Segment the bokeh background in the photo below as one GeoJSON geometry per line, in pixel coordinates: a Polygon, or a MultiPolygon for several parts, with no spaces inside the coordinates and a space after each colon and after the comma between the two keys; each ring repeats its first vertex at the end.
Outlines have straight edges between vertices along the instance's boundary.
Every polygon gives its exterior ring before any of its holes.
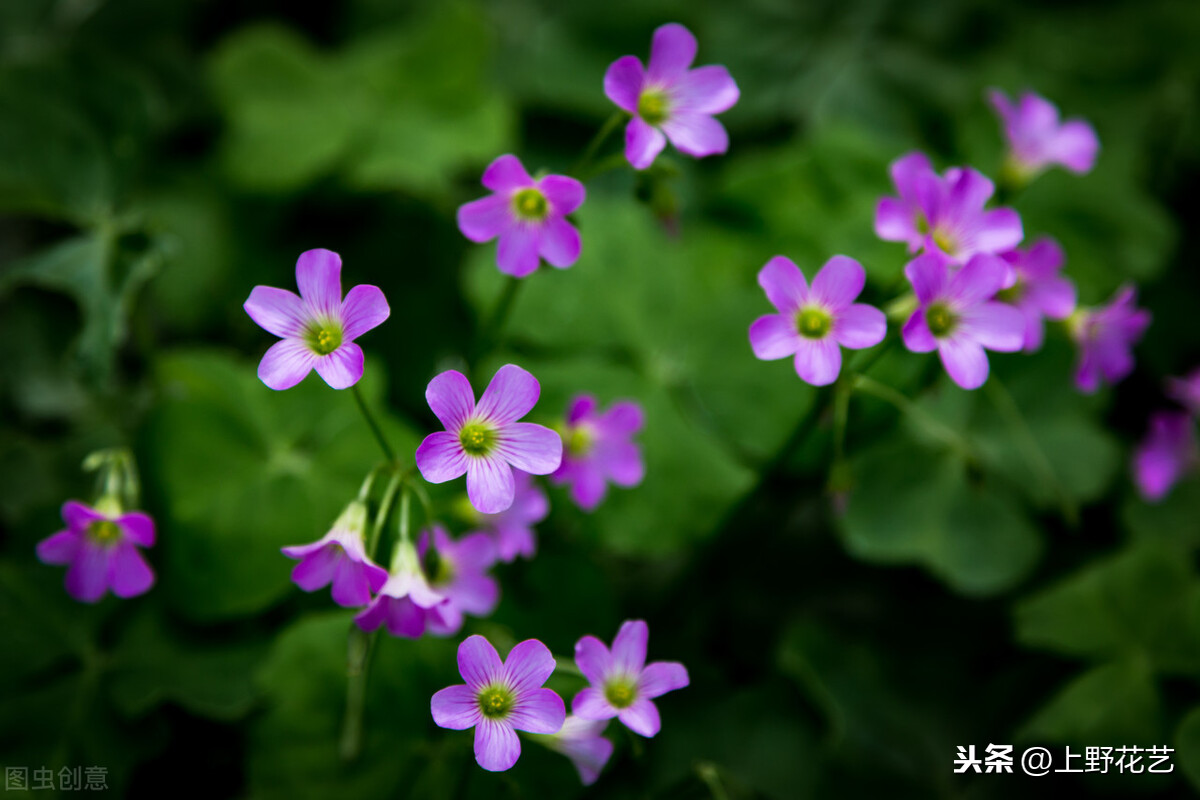
{"type": "MultiPolygon", "coordinates": [[[[266,0],[4,0],[0,12],[0,755],[3,766],[105,765],[112,793],[144,798],[176,790],[211,797],[659,797],[666,798],[1190,796],[1200,783],[1200,482],[1194,475],[1157,506],[1140,502],[1129,478],[1129,455],[1153,410],[1167,406],[1161,380],[1200,364],[1197,176],[1200,169],[1200,6],[1193,2],[836,1],[600,2],[285,3],[266,0]],[[376,283],[389,296],[392,318],[363,339],[369,366],[362,385],[406,459],[435,423],[422,392],[437,370],[460,367],[502,287],[492,246],[470,246],[453,224],[456,206],[483,194],[477,178],[494,156],[513,151],[532,169],[567,170],[612,110],[601,89],[605,67],[622,54],[646,56],[654,27],[682,21],[700,39],[699,63],[725,63],[741,87],[727,156],[695,161],[670,153],[650,177],[619,169],[591,182],[578,219],[585,251],[574,268],[533,275],[515,299],[506,345],[473,372],[480,388],[497,365],[514,360],[537,374],[544,390],[534,417],[551,422],[576,392],[637,399],[647,410],[645,482],[584,515],[556,488],[536,559],[498,568],[504,598],[493,618],[467,624],[501,646],[536,637],[564,656],[587,632],[609,640],[626,617],[650,622],[650,658],[684,661],[693,685],[662,698],[663,732],[640,741],[611,726],[617,752],[598,784],[584,792],[567,760],[528,743],[515,769],[495,776],[474,766],[469,734],[436,729],[428,712],[431,692],[456,681],[455,640],[381,640],[370,672],[364,753],[351,765],[338,760],[349,613],[294,588],[279,547],[319,538],[379,455],[350,398],[312,377],[292,391],[273,394],[254,375],[271,340],[240,308],[254,284],[291,287],[297,254],[321,246],[343,255],[345,285],[376,283]],[[984,90],[1033,88],[1097,127],[1103,150],[1090,176],[1051,171],[1015,199],[1028,236],[1056,236],[1086,305],[1131,280],[1155,316],[1130,379],[1091,398],[1072,389],[1072,347],[1058,329],[1038,356],[994,355],[993,373],[1011,393],[1052,468],[1053,481],[1034,468],[991,392],[957,390],[931,357],[892,351],[872,374],[916,399],[918,416],[857,396],[849,407],[849,471],[829,493],[830,417],[822,412],[797,447],[786,447],[795,427],[823,397],[782,364],[753,359],[745,329],[768,308],[754,277],[770,255],[787,254],[809,273],[836,252],[863,262],[872,303],[893,297],[905,254],[872,234],[874,202],[889,190],[887,163],[913,148],[996,175],[1004,146],[984,90]],[[142,598],[80,606],[62,592],[62,570],[36,562],[34,544],[60,527],[59,504],[93,491],[79,464],[90,450],[131,445],[160,542],[149,554],[159,582],[142,598]],[[1172,775],[952,775],[956,745],[1084,745],[1176,747],[1172,775]],[[969,458],[948,449],[928,418],[954,429],[970,444],[969,458]]],[[[557,675],[552,684],[569,698],[579,681],[557,675]]],[[[434,495],[452,508],[461,482],[434,495]]]]}

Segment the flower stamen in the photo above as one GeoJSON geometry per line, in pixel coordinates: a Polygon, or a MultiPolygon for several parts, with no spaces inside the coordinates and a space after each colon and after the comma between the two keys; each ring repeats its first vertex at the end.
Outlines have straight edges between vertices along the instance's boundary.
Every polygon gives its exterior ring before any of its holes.
{"type": "Polygon", "coordinates": [[[669,99],[664,91],[652,89],[645,89],[640,95],[638,101],[638,115],[646,122],[651,125],[659,125],[669,117],[669,99]]]}
{"type": "Polygon", "coordinates": [[[829,333],[833,323],[832,316],[824,310],[814,306],[809,306],[800,311],[796,319],[797,330],[803,336],[810,339],[822,339],[829,333]]]}
{"type": "Polygon", "coordinates": [[[476,698],[481,712],[484,716],[493,719],[505,717],[512,708],[514,701],[513,694],[501,686],[489,686],[482,690],[476,698]]]}
{"type": "Polygon", "coordinates": [[[493,429],[480,423],[468,423],[462,427],[459,434],[460,442],[464,450],[468,455],[477,456],[485,456],[491,449],[495,442],[495,433],[493,429]]]}
{"type": "Polygon", "coordinates": [[[518,216],[529,221],[541,221],[548,215],[549,206],[545,196],[540,190],[533,188],[523,188],[513,194],[513,206],[518,216]]]}
{"type": "Polygon", "coordinates": [[[957,323],[957,317],[945,303],[932,303],[926,310],[926,322],[931,333],[936,337],[941,338],[946,336],[953,330],[957,323]]]}

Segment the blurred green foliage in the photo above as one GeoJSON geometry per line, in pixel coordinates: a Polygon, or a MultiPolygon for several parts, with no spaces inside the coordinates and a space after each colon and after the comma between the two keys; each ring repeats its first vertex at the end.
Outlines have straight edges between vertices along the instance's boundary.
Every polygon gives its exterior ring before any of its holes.
{"type": "MultiPolygon", "coordinates": [[[[1127,479],[1129,450],[1163,400],[1160,379],[1200,364],[1196,217],[1200,148],[1200,8],[1189,2],[782,2],[356,1],[300,7],[268,1],[5,0],[0,16],[0,337],[10,345],[0,366],[0,761],[6,766],[106,765],[115,792],[153,797],[185,776],[194,791],[216,796],[505,797],[994,797],[1078,794],[1169,796],[1200,788],[1200,480],[1193,476],[1159,505],[1138,500],[1127,479]],[[647,56],[652,29],[676,19],[700,39],[699,63],[725,63],[740,85],[728,156],[694,161],[669,151],[651,175],[614,170],[592,181],[577,217],[585,248],[577,265],[531,276],[516,295],[503,348],[470,370],[478,390],[500,363],[520,362],[543,384],[535,419],[550,424],[577,392],[644,405],[646,481],[583,515],[556,489],[535,560],[500,567],[503,601],[493,618],[468,624],[502,648],[534,636],[563,656],[587,632],[608,639],[626,617],[650,621],[650,657],[687,663],[693,686],[662,698],[663,733],[636,741],[613,723],[617,752],[598,784],[585,792],[567,761],[528,742],[516,769],[496,776],[475,768],[468,735],[436,729],[427,710],[431,693],[457,680],[453,640],[379,640],[368,681],[364,753],[351,765],[339,760],[350,614],[293,588],[280,547],[320,537],[380,457],[351,400],[313,377],[284,394],[265,389],[254,370],[270,340],[239,307],[255,284],[291,287],[295,257],[313,246],[341,252],[344,284],[379,284],[393,308],[389,322],[362,339],[369,361],[362,388],[404,460],[435,423],[422,398],[427,380],[443,368],[464,368],[503,287],[492,245],[470,246],[455,229],[456,206],[482,195],[478,174],[496,154],[516,152],[532,170],[567,171],[610,112],[601,76],[620,54],[647,56]],[[870,303],[894,297],[906,254],[872,234],[874,202],[890,189],[886,165],[909,149],[995,174],[1003,144],[984,89],[1034,89],[1097,126],[1103,150],[1092,175],[1049,172],[1015,199],[1028,237],[1057,237],[1084,303],[1099,303],[1129,280],[1156,316],[1131,379],[1090,399],[1072,389],[1070,346],[1056,329],[1038,356],[993,355],[994,384],[969,394],[947,382],[933,359],[891,349],[870,374],[906,397],[906,409],[860,394],[850,403],[843,470],[830,493],[833,428],[828,394],[800,383],[788,364],[753,359],[745,329],[769,308],[754,277],[769,256],[786,253],[810,275],[836,252],[864,263],[870,303]],[[82,608],[63,593],[61,570],[36,563],[34,544],[59,527],[58,505],[91,496],[79,462],[96,447],[133,446],[160,542],[149,554],[159,581],[147,596],[82,608]],[[996,742],[1078,746],[1176,746],[1172,776],[952,776],[955,746],[996,742]]],[[[454,504],[462,484],[432,488],[436,508],[454,504]]],[[[569,699],[580,680],[560,673],[551,684],[569,699]]]]}

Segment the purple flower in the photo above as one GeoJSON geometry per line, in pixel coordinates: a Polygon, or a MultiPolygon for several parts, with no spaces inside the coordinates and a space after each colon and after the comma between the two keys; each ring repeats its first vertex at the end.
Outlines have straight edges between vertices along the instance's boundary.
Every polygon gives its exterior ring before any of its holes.
{"type": "Polygon", "coordinates": [[[689,70],[698,49],[695,37],[682,25],[671,23],[659,27],[654,32],[648,69],[636,56],[625,56],[612,63],[604,76],[604,90],[608,99],[633,116],[626,128],[625,156],[635,169],[647,169],[663,149],[668,138],[677,149],[690,156],[701,157],[726,152],[729,144],[727,131],[712,115],[724,112],[733,106],[739,98],[739,89],[724,66],[712,65],[689,70]]]}
{"type": "Polygon", "coordinates": [[[576,768],[585,787],[594,783],[612,755],[614,748],[612,742],[602,735],[608,724],[608,720],[587,720],[568,714],[559,733],[539,737],[539,741],[547,747],[568,757],[576,768]]]}
{"type": "Polygon", "coordinates": [[[44,564],[69,565],[65,578],[65,588],[70,595],[79,601],[93,603],[101,599],[109,588],[117,597],[128,598],[146,592],[154,584],[155,576],[137,547],[152,547],[155,542],[155,526],[151,517],[141,511],[122,513],[120,506],[110,498],[102,498],[94,508],[77,501],[67,501],[60,512],[68,528],[52,535],[37,544],[37,556],[44,564]]]}
{"type": "Polygon", "coordinates": [[[1195,416],[1200,416],[1200,368],[1196,368],[1188,376],[1181,378],[1168,378],[1167,383],[1167,394],[1187,409],[1189,413],[1195,416]]]}
{"type": "Polygon", "coordinates": [[[571,484],[571,498],[582,508],[589,511],[597,507],[607,492],[607,480],[623,487],[634,487],[642,481],[645,470],[639,447],[630,440],[644,426],[644,415],[640,405],[631,401],[617,401],[605,413],[598,413],[596,399],[590,395],[577,395],[570,403],[567,414],[564,437],[564,452],[561,465],[551,478],[556,484],[571,484]]]}
{"type": "Polygon", "coordinates": [[[1154,413],[1151,417],[1148,435],[1135,452],[1133,465],[1135,481],[1143,498],[1152,502],[1160,501],[1181,477],[1197,464],[1197,449],[1193,434],[1193,420],[1187,413],[1175,411],[1154,413]]]}
{"type": "Polygon", "coordinates": [[[1092,393],[1098,389],[1102,378],[1110,384],[1116,384],[1132,371],[1134,364],[1132,347],[1141,337],[1151,322],[1151,315],[1149,311],[1135,307],[1136,289],[1128,284],[1119,288],[1107,306],[1077,310],[1068,320],[1068,328],[1079,349],[1079,361],[1075,378],[1076,386],[1085,393],[1092,393]]]}
{"type": "Polygon", "coordinates": [[[661,724],[659,713],[652,699],[673,690],[689,686],[688,673],[682,664],[675,662],[656,662],[646,665],[648,627],[644,621],[633,620],[623,623],[613,642],[612,652],[596,637],[585,636],[576,644],[575,659],[578,667],[591,684],[574,697],[572,705],[574,714],[584,719],[603,720],[616,717],[632,731],[646,737],[652,737],[660,730],[661,724]]]}
{"type": "Polygon", "coordinates": [[[448,627],[441,614],[446,606],[446,597],[430,587],[422,570],[416,550],[410,541],[401,540],[396,543],[391,567],[386,583],[368,606],[355,617],[355,621],[362,630],[370,632],[384,624],[392,635],[416,639],[423,635],[427,627],[443,630],[448,627]]]}
{"type": "Polygon", "coordinates": [[[905,267],[905,273],[912,284],[918,301],[918,307],[903,327],[902,334],[906,347],[913,352],[929,352],[936,349],[950,377],[963,389],[976,389],[986,381],[990,369],[984,348],[1005,352],[1020,351],[1025,339],[1025,319],[1016,308],[990,299],[1004,286],[1010,267],[1003,260],[993,256],[977,255],[952,274],[948,261],[938,254],[930,253],[917,257],[905,267]]]}
{"type": "Polygon", "coordinates": [[[363,536],[366,527],[367,507],[361,500],[354,500],[345,509],[325,536],[313,543],[282,548],[282,552],[290,558],[301,559],[292,571],[292,580],[304,591],[311,592],[332,583],[332,597],[335,603],[344,607],[359,607],[370,603],[372,592],[378,592],[387,580],[388,572],[368,559],[364,549],[363,536]]]}
{"type": "Polygon", "coordinates": [[[1025,320],[1024,347],[1025,352],[1034,352],[1041,348],[1044,338],[1043,317],[1062,321],[1070,316],[1076,306],[1076,292],[1074,284],[1060,273],[1064,260],[1062,248],[1052,239],[1044,236],[1026,250],[1013,250],[1001,255],[1012,266],[1014,283],[1000,292],[998,298],[1013,305],[1023,314],[1025,320]]]}
{"type": "Polygon", "coordinates": [[[1022,222],[1017,212],[1009,208],[983,210],[994,191],[994,184],[987,178],[970,167],[949,169],[939,177],[923,152],[912,152],[891,163],[890,172],[900,197],[884,197],[878,203],[875,221],[876,234],[883,240],[907,242],[910,254],[922,249],[940,252],[959,265],[978,253],[995,254],[1014,248],[1023,238],[1022,222]]]}
{"type": "Polygon", "coordinates": [[[830,258],[816,275],[810,288],[799,268],[788,257],[774,256],[759,272],[758,281],[779,313],[760,317],[750,326],[749,335],[753,351],[758,358],[768,360],[794,356],[795,370],[803,380],[818,387],[835,382],[841,367],[840,345],[854,350],[877,345],[886,335],[886,317],[880,310],[865,304],[853,303],[864,287],[865,273],[860,263],[841,255],[830,258]]]}
{"type": "Polygon", "coordinates": [[[455,730],[475,729],[474,752],[479,765],[490,772],[510,769],[520,757],[520,742],[515,731],[520,730],[541,734],[555,733],[561,729],[565,720],[565,706],[560,696],[550,689],[540,688],[555,670],[555,661],[548,648],[538,640],[530,639],[517,644],[503,664],[494,648],[483,636],[471,635],[459,646],[457,659],[460,673],[466,683],[445,688],[434,694],[431,700],[432,717],[438,726],[455,730]]]}
{"type": "Polygon", "coordinates": [[[536,180],[530,176],[516,156],[507,154],[499,157],[488,166],[482,177],[482,184],[494,194],[463,205],[457,211],[458,228],[471,242],[482,243],[498,237],[497,263],[501,272],[517,277],[523,277],[534,272],[542,258],[556,268],[571,267],[582,252],[578,230],[564,218],[585,202],[585,188],[578,180],[564,175],[548,175],[536,180]]]}
{"type": "Polygon", "coordinates": [[[432,589],[445,597],[446,602],[437,607],[438,614],[427,621],[431,634],[452,635],[462,628],[464,612],[475,616],[488,616],[495,608],[499,599],[498,583],[486,572],[497,560],[495,547],[489,535],[481,532],[467,535],[457,541],[451,539],[444,527],[435,524],[421,535],[418,546],[418,555],[426,567],[425,574],[432,589]]]}
{"type": "Polygon", "coordinates": [[[989,93],[989,100],[1001,118],[1010,149],[1007,168],[1020,183],[1024,183],[1052,165],[1058,164],[1075,173],[1086,173],[1092,169],[1099,145],[1095,131],[1089,123],[1080,119],[1072,119],[1060,124],[1058,109],[1046,99],[1028,91],[1021,96],[1019,103],[1012,103],[1005,93],[993,88],[989,93]]]}
{"type": "Polygon", "coordinates": [[[532,559],[536,549],[536,541],[533,526],[546,518],[549,512],[549,502],[546,494],[530,475],[520,470],[514,470],[515,493],[512,505],[506,510],[497,514],[479,514],[471,509],[476,521],[484,526],[486,532],[493,537],[498,559],[506,563],[512,562],[518,555],[532,559]]]}
{"type": "Polygon", "coordinates": [[[296,385],[314,368],[333,389],[345,389],[357,383],[363,375],[364,354],[354,340],[388,319],[390,309],[380,288],[369,285],[354,286],[342,299],[340,276],[341,260],[338,254],[323,248],[302,252],[297,262],[296,277],[300,297],[285,289],[256,285],[243,307],[255,322],[270,333],[283,338],[267,350],[259,365],[258,376],[271,389],[284,390],[296,385]]]}
{"type": "Polygon", "coordinates": [[[562,441],[557,433],[541,425],[517,422],[535,406],[541,388],[531,373],[511,363],[498,369],[477,405],[470,383],[461,373],[452,370],[439,374],[427,386],[426,397],[431,409],[447,430],[428,435],[416,451],[415,460],[424,478],[431,483],[441,483],[466,474],[468,496],[475,509],[484,514],[500,513],[512,505],[515,493],[513,467],[537,475],[549,474],[558,468],[562,458],[562,441]]]}

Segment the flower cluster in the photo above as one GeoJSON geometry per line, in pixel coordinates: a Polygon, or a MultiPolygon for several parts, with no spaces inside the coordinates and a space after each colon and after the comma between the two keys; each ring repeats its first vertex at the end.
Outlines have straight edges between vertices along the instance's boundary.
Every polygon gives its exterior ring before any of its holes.
{"type": "Polygon", "coordinates": [[[492,772],[510,769],[521,755],[517,730],[538,734],[545,745],[570,757],[585,785],[594,782],[613,751],[612,743],[602,736],[609,719],[615,717],[640,736],[653,737],[661,728],[661,717],[652,699],[689,685],[688,671],[678,662],[646,663],[648,628],[644,621],[634,620],[622,624],[610,650],[597,638],[585,635],[575,647],[575,664],[591,684],[577,693],[572,703],[573,716],[567,716],[562,698],[550,689],[542,688],[555,669],[555,658],[540,640],[526,640],[515,646],[504,662],[484,636],[471,635],[458,648],[458,666],[465,683],[441,689],[431,698],[431,713],[436,725],[453,730],[475,729],[475,756],[480,766],[492,772]]]}

